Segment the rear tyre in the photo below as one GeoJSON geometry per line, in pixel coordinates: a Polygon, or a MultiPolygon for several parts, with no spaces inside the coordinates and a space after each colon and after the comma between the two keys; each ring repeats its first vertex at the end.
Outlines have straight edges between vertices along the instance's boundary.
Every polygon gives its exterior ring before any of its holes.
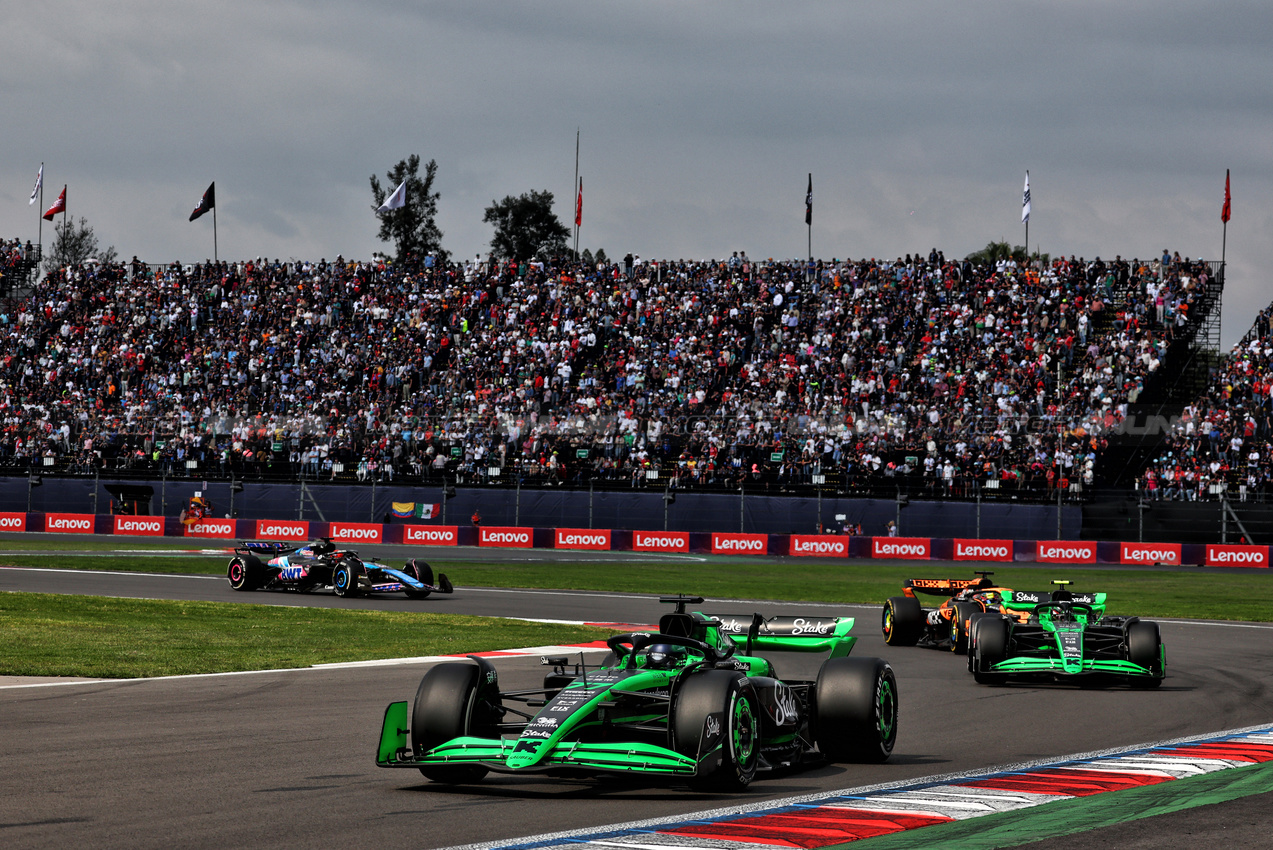
{"type": "Polygon", "coordinates": [[[236,557],[230,561],[227,571],[227,578],[232,589],[239,591],[250,591],[259,588],[261,584],[260,565],[252,558],[236,557]]]}
{"type": "MultiPolygon", "coordinates": [[[[426,561],[413,559],[404,565],[403,571],[409,575],[415,578],[423,584],[431,586],[435,583],[432,569],[426,561]]],[[[426,599],[432,594],[431,590],[419,590],[408,586],[404,588],[407,597],[411,599],[426,599]]]]}
{"type": "Polygon", "coordinates": [[[883,608],[881,626],[885,642],[891,646],[912,646],[917,643],[924,627],[924,617],[919,601],[911,597],[899,596],[889,598],[883,608]]]}
{"type": "Polygon", "coordinates": [[[760,752],[760,710],[754,687],[740,672],[725,670],[707,670],[689,675],[678,689],[672,713],[672,746],[676,751],[699,760],[699,772],[690,783],[697,790],[724,791],[742,790],[752,781],[758,765],[760,752]],[[714,716],[716,723],[708,723],[714,716]]]}
{"type": "Polygon", "coordinates": [[[825,661],[816,680],[814,698],[814,736],[820,751],[834,762],[860,762],[879,763],[888,759],[896,742],[898,713],[898,693],[896,679],[890,664],[879,658],[838,658],[825,661]]]}
{"type": "Polygon", "coordinates": [[[1129,625],[1127,631],[1128,660],[1154,671],[1156,675],[1152,677],[1133,677],[1130,682],[1135,688],[1155,688],[1160,686],[1165,673],[1161,668],[1161,639],[1157,623],[1145,621],[1138,621],[1129,625]]]}
{"type": "Polygon", "coordinates": [[[1009,639],[1009,625],[1007,619],[992,616],[979,620],[973,638],[973,651],[972,668],[975,681],[982,684],[999,685],[1005,683],[1007,678],[1005,674],[988,672],[990,665],[1006,659],[1009,639]]]}
{"type": "Polygon", "coordinates": [[[340,563],[333,572],[333,585],[336,595],[346,598],[352,598],[359,595],[358,575],[354,568],[348,563],[340,563]]]}
{"type": "MultiPolygon", "coordinates": [[[[452,739],[470,734],[476,704],[478,668],[470,664],[453,662],[438,664],[427,672],[422,679],[415,698],[411,720],[411,734],[414,753],[418,758],[429,750],[452,739]]],[[[487,774],[487,768],[477,765],[430,765],[419,767],[420,772],[430,780],[447,783],[463,783],[479,781],[487,774]]]]}
{"type": "Polygon", "coordinates": [[[953,602],[952,607],[951,627],[950,634],[952,651],[958,653],[967,653],[970,621],[974,614],[982,612],[979,606],[971,602],[953,602]]]}

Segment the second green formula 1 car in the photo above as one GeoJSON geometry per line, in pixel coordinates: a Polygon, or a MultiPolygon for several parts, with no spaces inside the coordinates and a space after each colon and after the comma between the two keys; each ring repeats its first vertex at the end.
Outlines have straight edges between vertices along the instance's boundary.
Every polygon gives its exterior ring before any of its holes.
{"type": "Polygon", "coordinates": [[[387,708],[376,761],[381,767],[417,767],[426,777],[439,782],[474,782],[490,771],[517,773],[640,775],[710,790],[740,790],[760,771],[827,761],[883,762],[891,754],[897,734],[898,688],[892,668],[880,658],[846,658],[857,639],[848,635],[853,618],[815,617],[709,616],[684,609],[702,598],[663,598],[678,607],[660,619],[658,633],[625,633],[608,639],[611,652],[599,667],[566,670],[566,658],[543,659],[554,668],[539,689],[501,692],[495,667],[483,657],[471,656],[472,662],[440,663],[425,673],[412,706],[398,701],[387,708]],[[814,681],[780,680],[771,661],[756,653],[768,650],[828,653],[814,681]]]}
{"type": "Polygon", "coordinates": [[[1075,593],[1063,587],[1069,582],[1053,582],[1060,587],[1051,591],[1004,591],[999,613],[981,613],[972,615],[967,663],[977,682],[1000,685],[1011,679],[1069,681],[1088,686],[1122,683],[1147,689],[1159,686],[1166,675],[1166,654],[1157,624],[1134,617],[1106,616],[1106,593],[1075,593]]]}

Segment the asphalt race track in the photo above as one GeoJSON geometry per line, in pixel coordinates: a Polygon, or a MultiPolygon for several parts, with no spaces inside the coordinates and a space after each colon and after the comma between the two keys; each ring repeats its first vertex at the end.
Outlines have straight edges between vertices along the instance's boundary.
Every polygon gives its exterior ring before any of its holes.
{"type": "MultiPolygon", "coordinates": [[[[856,654],[888,658],[898,676],[901,699],[900,740],[887,765],[839,765],[758,780],[745,794],[727,797],[625,783],[493,775],[477,786],[451,787],[430,783],[414,771],[377,769],[373,756],[384,706],[413,694],[426,664],[325,668],[245,674],[0,688],[0,843],[9,847],[89,846],[94,847],[445,847],[719,808],[739,798],[748,802],[934,775],[1269,723],[1273,718],[1273,626],[1225,623],[1162,622],[1170,675],[1159,691],[1085,690],[1068,687],[985,687],[974,684],[959,658],[938,650],[885,648],[878,630],[878,609],[766,603],[707,603],[702,609],[716,613],[843,613],[858,617],[856,654]]],[[[618,594],[561,593],[464,588],[458,575],[456,595],[409,603],[406,599],[342,600],[326,594],[234,593],[221,578],[0,569],[0,589],[282,604],[314,604],[615,622],[652,622],[664,608],[652,598],[618,594]]],[[[538,686],[543,670],[534,659],[497,659],[503,688],[538,686]]],[[[820,656],[774,656],[782,676],[813,676],[820,656]]],[[[1155,847],[1185,846],[1199,835],[1159,835],[1155,847]]]]}

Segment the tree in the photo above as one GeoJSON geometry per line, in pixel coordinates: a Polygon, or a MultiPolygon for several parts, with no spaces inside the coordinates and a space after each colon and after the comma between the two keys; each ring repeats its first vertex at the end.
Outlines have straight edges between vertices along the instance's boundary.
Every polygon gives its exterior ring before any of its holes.
{"type": "Polygon", "coordinates": [[[370,183],[375,203],[371,206],[374,212],[399,185],[405,181],[405,205],[379,214],[381,224],[378,236],[384,242],[392,242],[396,245],[398,262],[413,257],[422,258],[432,251],[444,261],[449,254],[441,246],[442,233],[435,224],[439,194],[431,191],[437,168],[436,160],[431,160],[426,164],[424,178],[419,177],[420,156],[413,154],[407,159],[401,161],[386,173],[387,189],[383,187],[375,174],[371,176],[370,183]]]}
{"type": "Polygon", "coordinates": [[[45,258],[45,268],[48,273],[62,267],[80,265],[92,258],[104,263],[113,263],[118,259],[114,246],[100,248],[97,237],[85,217],[80,217],[78,225],[69,216],[62,222],[54,225],[54,239],[45,258]]]}
{"type": "Polygon", "coordinates": [[[553,194],[548,191],[532,191],[516,197],[507,196],[501,201],[492,203],[485,211],[483,222],[495,224],[495,232],[490,244],[496,256],[522,260],[537,256],[547,259],[568,252],[567,239],[570,233],[552,210],[553,194]]]}

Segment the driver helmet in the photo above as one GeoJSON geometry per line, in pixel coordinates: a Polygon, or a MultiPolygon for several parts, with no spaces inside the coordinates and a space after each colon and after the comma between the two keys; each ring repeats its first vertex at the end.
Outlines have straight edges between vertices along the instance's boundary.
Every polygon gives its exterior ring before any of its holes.
{"type": "Polygon", "coordinates": [[[676,645],[659,643],[651,645],[646,654],[646,667],[653,669],[672,669],[677,667],[686,659],[688,654],[685,648],[676,645]]]}

